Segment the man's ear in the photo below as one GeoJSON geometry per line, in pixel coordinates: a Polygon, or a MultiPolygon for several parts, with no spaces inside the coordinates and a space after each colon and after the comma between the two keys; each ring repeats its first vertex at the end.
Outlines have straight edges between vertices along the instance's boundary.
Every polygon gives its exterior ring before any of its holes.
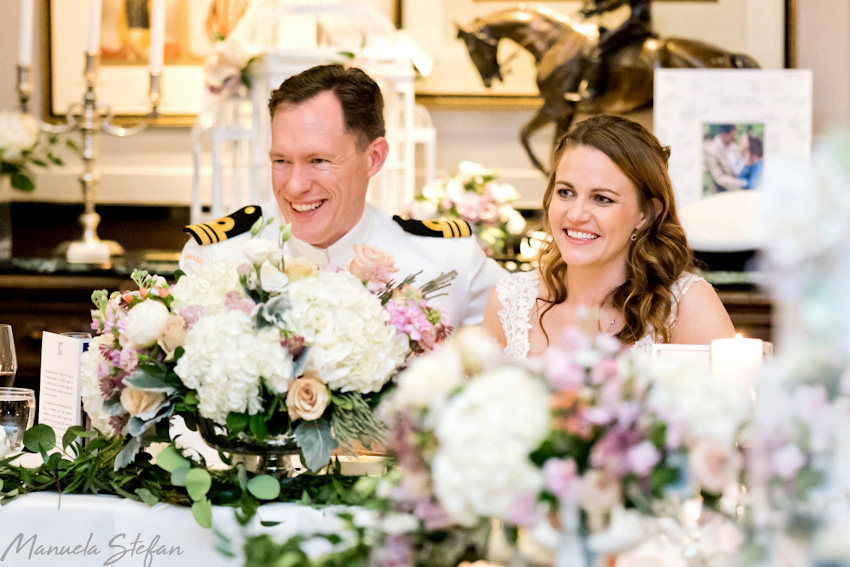
{"type": "Polygon", "coordinates": [[[387,158],[389,150],[389,145],[387,141],[384,137],[379,137],[372,141],[366,150],[366,153],[368,161],[368,173],[369,177],[376,175],[381,169],[387,158]]]}

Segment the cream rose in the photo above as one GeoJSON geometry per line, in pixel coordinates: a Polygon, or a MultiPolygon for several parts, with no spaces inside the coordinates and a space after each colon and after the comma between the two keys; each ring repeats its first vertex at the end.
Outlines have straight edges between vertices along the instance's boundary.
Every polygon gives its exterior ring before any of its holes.
{"type": "Polygon", "coordinates": [[[160,392],[151,392],[127,387],[121,392],[120,399],[121,404],[130,416],[146,419],[152,418],[165,402],[165,394],[160,392]]]}
{"type": "Polygon", "coordinates": [[[597,515],[604,514],[610,511],[621,503],[621,491],[619,481],[615,475],[607,471],[592,469],[583,476],[579,506],[590,515],[597,515]]]}
{"type": "Polygon", "coordinates": [[[142,348],[151,347],[156,343],[162,332],[170,315],[168,309],[162,302],[155,300],[146,300],[131,308],[126,316],[124,333],[127,339],[137,347],[142,348]]]}
{"type": "Polygon", "coordinates": [[[298,281],[298,280],[313,276],[318,270],[318,266],[305,258],[297,257],[286,261],[284,265],[284,274],[292,281],[298,281]]]}
{"type": "Polygon", "coordinates": [[[349,264],[349,272],[362,281],[368,281],[386,283],[390,281],[392,273],[399,271],[394,266],[394,254],[369,245],[363,245],[359,247],[354,245],[356,256],[349,264]]]}
{"type": "Polygon", "coordinates": [[[711,438],[703,438],[697,441],[689,453],[688,459],[689,467],[698,485],[703,489],[714,494],[720,494],[726,486],[735,479],[741,468],[741,457],[734,447],[711,438]]]}
{"type": "Polygon", "coordinates": [[[309,421],[318,419],[323,413],[329,402],[329,397],[327,386],[319,380],[310,376],[306,376],[294,381],[290,386],[286,401],[287,408],[291,421],[300,418],[309,421]]]}
{"type": "Polygon", "coordinates": [[[172,361],[177,347],[182,346],[187,332],[186,323],[184,319],[179,315],[170,315],[168,318],[157,343],[166,355],[165,361],[172,361]]]}

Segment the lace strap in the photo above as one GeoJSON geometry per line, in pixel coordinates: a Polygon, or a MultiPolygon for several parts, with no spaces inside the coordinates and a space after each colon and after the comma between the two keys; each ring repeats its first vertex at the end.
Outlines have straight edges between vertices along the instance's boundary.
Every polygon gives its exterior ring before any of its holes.
{"type": "Polygon", "coordinates": [[[528,321],[537,296],[538,273],[533,271],[513,274],[497,283],[496,287],[498,299],[502,307],[498,313],[501,324],[505,333],[506,345],[505,351],[512,359],[521,360],[526,358],[530,350],[529,333],[531,325],[528,321]]]}
{"type": "Polygon", "coordinates": [[[692,284],[705,280],[701,277],[691,273],[685,272],[672,284],[671,289],[674,301],[668,320],[668,328],[672,330],[678,318],[679,306],[681,300],[690,288],[692,284]]]}

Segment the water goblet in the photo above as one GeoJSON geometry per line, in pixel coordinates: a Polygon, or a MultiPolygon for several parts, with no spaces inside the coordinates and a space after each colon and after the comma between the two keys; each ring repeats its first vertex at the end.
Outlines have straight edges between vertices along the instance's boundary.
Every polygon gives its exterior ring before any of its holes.
{"type": "Polygon", "coordinates": [[[23,445],[24,432],[34,425],[35,417],[35,395],[34,390],[23,388],[0,387],[0,432],[0,459],[19,453],[22,449],[23,445]]]}
{"type": "Polygon", "coordinates": [[[11,325],[5,324],[0,324],[0,387],[9,387],[13,385],[18,365],[17,362],[14,340],[11,325]]]}

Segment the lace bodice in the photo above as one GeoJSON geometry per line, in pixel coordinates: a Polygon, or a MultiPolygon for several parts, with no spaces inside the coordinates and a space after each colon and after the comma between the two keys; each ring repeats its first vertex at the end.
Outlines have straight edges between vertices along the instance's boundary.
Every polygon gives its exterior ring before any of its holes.
{"type": "MultiPolygon", "coordinates": [[[[511,274],[496,285],[497,296],[501,306],[499,316],[506,339],[505,351],[512,359],[521,360],[527,357],[530,349],[529,334],[531,327],[530,317],[537,295],[539,276],[537,271],[511,274]]],[[[678,303],[694,282],[703,281],[703,278],[690,273],[683,273],[672,286],[674,302],[668,322],[668,329],[673,329],[678,315],[678,303]]],[[[649,353],[656,340],[656,333],[651,327],[644,336],[633,345],[632,350],[639,353],[649,353]]]]}

